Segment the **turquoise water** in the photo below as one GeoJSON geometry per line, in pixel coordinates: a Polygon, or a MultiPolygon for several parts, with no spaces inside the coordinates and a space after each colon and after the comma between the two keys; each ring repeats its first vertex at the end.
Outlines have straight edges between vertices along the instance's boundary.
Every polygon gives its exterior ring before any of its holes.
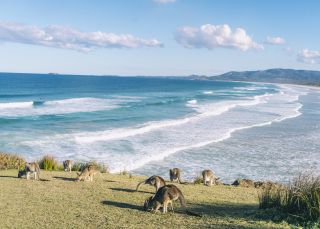
{"type": "Polygon", "coordinates": [[[181,167],[185,179],[192,179],[204,168],[211,168],[224,180],[228,182],[240,177],[248,177],[258,179],[270,179],[275,177],[280,181],[285,181],[303,167],[319,169],[319,145],[317,140],[320,135],[319,118],[320,104],[319,93],[314,90],[290,86],[233,82],[218,82],[180,79],[133,77],[67,76],[63,75],[8,74],[2,73],[0,77],[0,151],[17,152],[32,161],[46,154],[52,154],[60,160],[71,159],[84,161],[93,160],[107,163],[113,173],[125,169],[135,173],[147,175],[158,174],[166,177],[168,168],[173,167],[181,167]]]}

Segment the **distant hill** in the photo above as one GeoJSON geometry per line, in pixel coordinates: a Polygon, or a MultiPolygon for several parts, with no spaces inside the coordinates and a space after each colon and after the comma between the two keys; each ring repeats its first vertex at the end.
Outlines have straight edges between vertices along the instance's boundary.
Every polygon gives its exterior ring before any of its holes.
{"type": "Polygon", "coordinates": [[[267,69],[269,70],[255,71],[246,71],[240,72],[232,71],[221,75],[215,76],[207,77],[207,79],[212,80],[237,81],[261,82],[278,83],[298,84],[307,85],[313,85],[320,86],[320,71],[299,70],[287,69],[267,69]]]}

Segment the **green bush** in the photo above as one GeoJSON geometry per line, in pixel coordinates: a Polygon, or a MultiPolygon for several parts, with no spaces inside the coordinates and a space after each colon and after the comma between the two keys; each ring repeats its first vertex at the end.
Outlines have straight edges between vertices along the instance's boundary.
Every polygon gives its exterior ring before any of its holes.
{"type": "Polygon", "coordinates": [[[72,167],[72,171],[81,171],[88,166],[91,165],[97,168],[97,170],[98,170],[102,173],[108,173],[109,171],[109,169],[107,165],[106,164],[98,163],[94,161],[90,161],[92,162],[75,162],[72,167]]]}
{"type": "Polygon", "coordinates": [[[20,169],[25,166],[26,162],[23,158],[14,154],[4,153],[0,152],[0,169],[20,169]]]}
{"type": "Polygon", "coordinates": [[[193,179],[193,183],[196,185],[197,184],[203,184],[203,178],[200,176],[198,176],[193,179]]]}
{"type": "Polygon", "coordinates": [[[272,208],[276,208],[292,217],[299,221],[306,222],[320,222],[320,176],[315,176],[311,174],[301,174],[291,182],[291,184],[285,187],[281,186],[273,188],[265,189],[260,193],[259,198],[259,204],[261,209],[272,208]]]}
{"type": "Polygon", "coordinates": [[[52,171],[60,169],[59,168],[59,164],[54,157],[49,155],[46,155],[39,161],[39,165],[41,169],[52,171]]]}
{"type": "Polygon", "coordinates": [[[79,162],[75,162],[72,166],[72,171],[82,171],[86,165],[86,163],[79,162]]]}

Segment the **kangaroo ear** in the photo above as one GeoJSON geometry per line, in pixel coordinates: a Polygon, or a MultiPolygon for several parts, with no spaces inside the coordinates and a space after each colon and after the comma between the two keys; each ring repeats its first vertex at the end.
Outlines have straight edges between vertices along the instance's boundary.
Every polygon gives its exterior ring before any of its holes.
{"type": "Polygon", "coordinates": [[[77,175],[80,176],[80,172],[77,172],[77,175]]]}

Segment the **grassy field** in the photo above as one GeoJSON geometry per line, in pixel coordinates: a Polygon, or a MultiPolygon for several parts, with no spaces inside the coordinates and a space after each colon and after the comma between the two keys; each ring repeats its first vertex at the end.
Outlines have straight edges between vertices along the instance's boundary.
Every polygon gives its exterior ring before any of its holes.
{"type": "Polygon", "coordinates": [[[103,174],[96,176],[93,182],[75,182],[76,172],[69,173],[57,171],[49,172],[41,171],[40,181],[29,181],[17,178],[17,170],[1,170],[0,175],[0,216],[1,228],[94,228],[225,228],[291,228],[286,222],[274,222],[267,219],[258,207],[258,189],[224,186],[207,187],[203,185],[183,184],[177,184],[185,196],[189,210],[203,214],[202,218],[188,215],[180,207],[178,202],[174,204],[175,211],[167,214],[145,212],[142,207],[145,199],[153,194],[155,188],[145,185],[141,186],[140,191],[135,192],[136,185],[143,177],[130,177],[126,175],[103,174]]]}

